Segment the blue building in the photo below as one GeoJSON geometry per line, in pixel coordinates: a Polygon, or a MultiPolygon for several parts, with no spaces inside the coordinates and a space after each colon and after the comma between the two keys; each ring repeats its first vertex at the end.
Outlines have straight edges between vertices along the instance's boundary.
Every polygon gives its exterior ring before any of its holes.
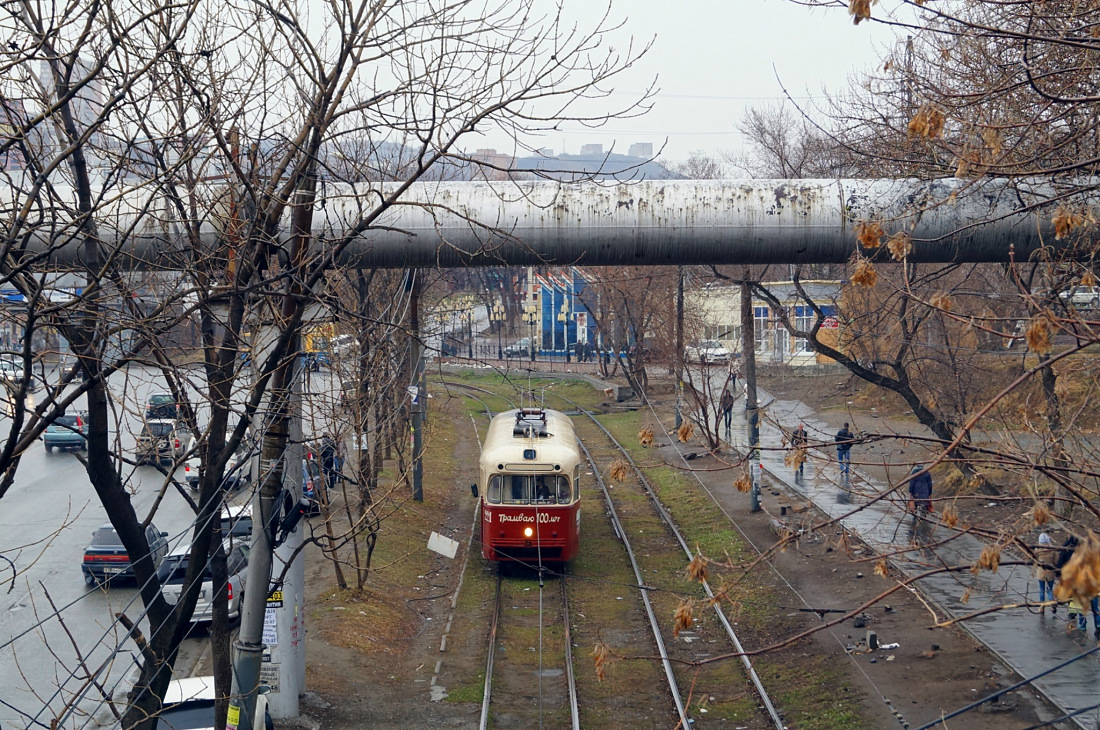
{"type": "Polygon", "coordinates": [[[575,266],[567,269],[537,273],[532,276],[530,295],[537,317],[538,332],[535,336],[542,356],[572,357],[578,353],[578,344],[593,345],[595,341],[595,324],[582,300],[587,282],[583,274],[575,266]]]}

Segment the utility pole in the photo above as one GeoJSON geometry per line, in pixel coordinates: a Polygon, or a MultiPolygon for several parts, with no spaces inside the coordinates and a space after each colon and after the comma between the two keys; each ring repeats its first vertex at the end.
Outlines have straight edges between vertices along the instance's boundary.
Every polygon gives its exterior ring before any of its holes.
{"type": "Polygon", "coordinates": [[[749,422],[749,457],[752,480],[751,499],[751,512],[760,512],[760,489],[759,414],[758,409],[755,350],[754,315],[749,266],[743,267],[740,297],[743,371],[742,375],[745,385],[745,412],[749,422]]]}
{"type": "MultiPolygon", "coordinates": [[[[294,366],[301,353],[301,287],[293,276],[284,295],[280,314],[268,333],[276,338],[287,327],[294,327],[287,349],[272,376],[266,401],[269,407],[268,413],[257,412],[257,426],[265,427],[262,448],[259,462],[251,472],[262,480],[253,500],[253,529],[249,563],[249,582],[253,589],[245,592],[241,608],[242,618],[237,640],[234,645],[233,684],[226,730],[261,730],[253,725],[264,650],[264,631],[276,533],[279,522],[284,475],[288,466],[286,450],[290,431],[292,392],[296,375],[294,366]]],[[[307,172],[296,194],[293,215],[293,235],[290,254],[291,268],[298,269],[302,266],[311,232],[317,178],[307,172]]],[[[253,362],[260,366],[269,358],[253,349],[253,362]]]]}
{"type": "Polygon", "coordinates": [[[684,284],[683,265],[677,267],[678,281],[677,295],[675,353],[674,358],[676,373],[676,401],[675,425],[678,430],[683,422],[682,412],[683,394],[684,342],[683,332],[684,324],[684,284]]]}
{"type": "Polygon", "coordinates": [[[411,383],[409,388],[411,415],[412,445],[412,494],[414,501],[423,502],[423,425],[426,400],[424,368],[421,350],[419,320],[419,308],[421,293],[421,285],[417,270],[410,270],[406,283],[410,296],[410,327],[409,342],[412,371],[411,383]]]}

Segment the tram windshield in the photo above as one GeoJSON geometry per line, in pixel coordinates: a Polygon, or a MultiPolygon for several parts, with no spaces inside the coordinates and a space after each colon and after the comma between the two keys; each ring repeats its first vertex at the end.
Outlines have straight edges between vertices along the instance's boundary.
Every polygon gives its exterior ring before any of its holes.
{"type": "Polygon", "coordinates": [[[573,500],[570,480],[565,475],[494,475],[490,480],[485,499],[491,504],[568,504],[573,500]]]}

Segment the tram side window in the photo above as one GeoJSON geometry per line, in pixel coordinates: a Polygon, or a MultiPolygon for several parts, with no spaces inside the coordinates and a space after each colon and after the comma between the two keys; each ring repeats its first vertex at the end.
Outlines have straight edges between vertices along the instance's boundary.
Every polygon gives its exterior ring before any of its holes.
{"type": "Polygon", "coordinates": [[[501,476],[497,475],[490,479],[487,491],[486,498],[489,503],[498,504],[501,502],[501,495],[503,480],[501,476]]]}
{"type": "Polygon", "coordinates": [[[562,504],[569,504],[572,500],[570,480],[567,476],[558,476],[556,479],[556,489],[557,503],[562,504]]]}

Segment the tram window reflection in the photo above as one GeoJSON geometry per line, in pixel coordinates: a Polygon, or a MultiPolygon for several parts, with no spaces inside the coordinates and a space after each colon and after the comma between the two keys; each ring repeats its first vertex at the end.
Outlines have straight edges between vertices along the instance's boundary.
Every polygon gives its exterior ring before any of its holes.
{"type": "Polygon", "coordinates": [[[564,476],[557,476],[556,481],[557,502],[560,504],[567,504],[572,501],[571,488],[569,477],[564,476]]]}
{"type": "Polygon", "coordinates": [[[489,503],[498,504],[501,502],[501,494],[503,481],[501,476],[497,475],[490,479],[486,495],[486,498],[489,503]]]}

